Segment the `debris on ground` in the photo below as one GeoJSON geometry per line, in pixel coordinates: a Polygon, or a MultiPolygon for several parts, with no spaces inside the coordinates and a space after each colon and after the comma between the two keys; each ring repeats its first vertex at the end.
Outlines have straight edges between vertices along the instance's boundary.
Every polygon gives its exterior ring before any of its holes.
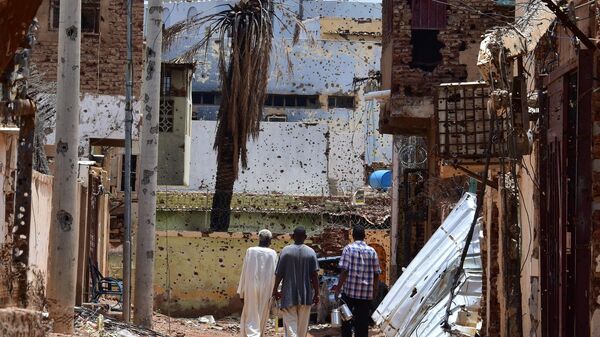
{"type": "MultiPolygon", "coordinates": [[[[153,330],[145,329],[135,325],[122,322],[110,316],[111,312],[103,312],[104,306],[98,306],[94,309],[82,307],[76,307],[75,330],[74,336],[99,337],[213,337],[238,337],[240,330],[240,316],[232,316],[216,319],[210,315],[194,318],[174,318],[156,312],[153,317],[153,330]]],[[[310,325],[308,337],[331,337],[340,335],[339,328],[333,328],[328,324],[310,325]]],[[[281,324],[277,327],[275,318],[268,321],[264,337],[284,337],[284,330],[281,324]]],[[[381,333],[374,330],[369,333],[373,337],[382,337],[381,333]]]]}

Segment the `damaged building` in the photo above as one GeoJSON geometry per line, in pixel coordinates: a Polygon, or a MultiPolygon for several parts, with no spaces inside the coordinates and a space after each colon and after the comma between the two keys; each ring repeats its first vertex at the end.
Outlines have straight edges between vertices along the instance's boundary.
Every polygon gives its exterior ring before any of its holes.
{"type": "Polygon", "coordinates": [[[481,78],[477,65],[480,42],[485,31],[498,24],[497,17],[514,17],[514,6],[504,1],[442,1],[385,0],[382,5],[383,15],[383,40],[381,65],[382,89],[372,97],[381,102],[379,125],[380,132],[393,135],[393,187],[392,218],[393,227],[392,270],[397,277],[400,266],[406,266],[432,234],[452,206],[468,188],[468,178],[463,174],[455,175],[452,167],[438,165],[437,104],[437,86],[443,83],[477,81],[481,78]],[[427,209],[418,205],[430,205],[427,209]]]}
{"type": "MultiPolygon", "coordinates": [[[[235,294],[242,254],[256,239],[256,232],[263,227],[277,234],[273,244],[278,250],[290,241],[288,233],[301,224],[309,231],[309,240],[320,256],[338,256],[346,243],[350,241],[350,229],[353,224],[364,224],[368,229],[368,241],[379,251],[387,282],[390,243],[389,194],[366,188],[368,175],[376,169],[391,167],[391,138],[378,132],[378,104],[364,99],[364,93],[378,89],[381,51],[381,7],[375,3],[331,1],[307,1],[300,3],[282,3],[275,13],[283,22],[276,25],[270,75],[259,137],[248,145],[248,169],[241,171],[235,184],[229,233],[210,233],[210,216],[217,163],[213,146],[221,97],[218,74],[218,52],[224,42],[213,38],[194,58],[184,58],[185,52],[203,37],[205,26],[181,38],[164,50],[159,150],[159,189],[157,211],[157,264],[155,280],[155,307],[162,311],[182,316],[205,314],[225,315],[241,311],[241,305],[235,294]],[[193,64],[193,76],[183,78],[171,64],[193,64]],[[297,33],[300,39],[294,43],[294,19],[290,15],[297,15],[303,26],[297,33]],[[197,274],[210,268],[212,277],[198,281],[197,274]],[[190,258],[191,251],[202,258],[190,258]],[[206,261],[219,261],[208,266],[206,261]]],[[[163,15],[166,27],[212,13],[220,2],[174,2],[165,4],[163,15]]],[[[119,257],[114,255],[114,267],[117,274],[119,257]]]]}
{"type": "MultiPolygon", "coordinates": [[[[504,1],[383,1],[384,24],[382,70],[384,91],[377,98],[385,102],[381,109],[380,131],[394,133],[394,180],[393,221],[399,228],[392,235],[398,243],[398,267],[406,266],[416,252],[409,249],[417,228],[430,234],[445,211],[432,197],[439,188],[432,184],[426,185],[430,198],[429,206],[437,208],[418,224],[406,223],[406,205],[403,174],[409,168],[402,152],[406,136],[421,136],[428,151],[426,168],[428,179],[436,178],[441,181],[469,179],[467,187],[482,197],[480,238],[482,274],[480,309],[466,313],[479,316],[478,335],[490,336],[597,336],[600,329],[598,293],[597,176],[597,126],[598,10],[598,1],[573,1],[558,5],[551,1],[504,1]],[[436,36],[427,50],[437,45],[440,51],[423,57],[416,36],[422,40],[436,36]]],[[[440,333],[449,326],[438,326],[434,332],[423,320],[420,332],[440,333]]],[[[385,336],[396,336],[393,329],[385,336]]]]}

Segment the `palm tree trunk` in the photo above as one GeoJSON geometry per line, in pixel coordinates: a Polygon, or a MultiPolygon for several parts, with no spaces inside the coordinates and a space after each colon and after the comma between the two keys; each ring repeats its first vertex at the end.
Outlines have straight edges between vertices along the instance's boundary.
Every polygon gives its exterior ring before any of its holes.
{"type": "Polygon", "coordinates": [[[225,136],[218,148],[217,159],[217,168],[215,190],[213,197],[211,215],[211,223],[210,227],[212,231],[220,231],[224,232],[228,231],[230,223],[231,205],[234,183],[236,179],[235,174],[233,147],[233,142],[231,136],[225,136]]]}
{"type": "Polygon", "coordinates": [[[142,175],[138,192],[138,224],[136,238],[136,265],[134,296],[134,323],[145,328],[152,328],[152,323],[154,294],[153,288],[155,236],[156,204],[158,153],[158,143],[160,104],[160,77],[162,50],[162,0],[150,0],[148,4],[148,15],[146,21],[146,47],[142,89],[143,123],[140,142],[141,159],[140,168],[142,175]]]}
{"type": "Polygon", "coordinates": [[[55,173],[53,182],[52,213],[49,239],[47,292],[49,315],[54,322],[53,327],[54,332],[69,334],[73,333],[73,323],[76,288],[79,230],[79,217],[77,184],[78,172],[80,67],[81,23],[81,0],[61,0],[60,5],[58,62],[56,120],[56,144],[55,173]]]}

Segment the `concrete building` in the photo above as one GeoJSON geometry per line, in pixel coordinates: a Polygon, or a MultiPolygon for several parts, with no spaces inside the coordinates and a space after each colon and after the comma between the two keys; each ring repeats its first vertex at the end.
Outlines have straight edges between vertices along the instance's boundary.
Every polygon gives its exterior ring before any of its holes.
{"type": "MultiPolygon", "coordinates": [[[[242,171],[235,184],[229,233],[209,233],[209,222],[216,170],[216,153],[213,148],[220,99],[217,54],[224,41],[210,40],[207,51],[201,49],[194,59],[195,69],[193,77],[186,77],[178,64],[182,62],[181,55],[202,38],[206,27],[202,27],[179,40],[165,52],[162,77],[163,89],[161,115],[158,206],[157,213],[157,255],[155,308],[179,316],[215,315],[221,316],[239,312],[242,307],[235,294],[239,277],[238,272],[243,252],[253,244],[259,229],[267,228],[276,233],[275,248],[279,249],[290,240],[287,234],[300,224],[310,232],[310,245],[322,256],[336,256],[350,239],[349,227],[360,223],[369,228],[367,241],[378,250],[386,282],[389,268],[389,196],[385,193],[368,193],[357,201],[353,194],[365,189],[367,176],[374,168],[390,167],[391,137],[378,134],[378,104],[364,100],[365,91],[378,90],[381,28],[381,6],[375,2],[318,1],[288,2],[279,5],[275,13],[287,25],[276,24],[270,77],[259,138],[249,144],[247,170],[242,171]],[[300,40],[293,45],[294,24],[291,16],[298,16],[306,28],[300,31],[300,40]],[[172,94],[187,86],[191,89],[186,93],[172,94]]],[[[174,2],[165,4],[164,16],[166,28],[177,22],[212,13],[222,4],[234,2],[213,1],[209,2],[174,2]]],[[[117,274],[120,257],[114,256],[112,264],[117,274]]]]}
{"type": "MultiPolygon", "coordinates": [[[[248,170],[242,172],[234,187],[235,192],[254,193],[279,193],[299,195],[348,195],[365,186],[365,178],[372,166],[379,167],[391,164],[391,137],[380,135],[377,130],[378,116],[375,104],[366,102],[363,98],[365,91],[377,89],[379,63],[381,48],[381,8],[379,3],[335,1],[302,1],[302,12],[297,2],[285,2],[277,7],[276,14],[284,24],[276,23],[271,72],[261,134],[257,141],[250,145],[248,170]],[[300,31],[300,40],[293,46],[294,25],[291,15],[299,15],[306,29],[300,31]]],[[[220,100],[217,61],[217,52],[223,42],[212,39],[205,52],[203,48],[196,57],[197,67],[192,83],[191,162],[188,190],[212,191],[216,170],[216,155],[212,148],[216,126],[216,117],[220,100]]],[[[166,4],[164,15],[166,27],[189,17],[207,15],[219,9],[218,5],[229,3],[225,1],[206,2],[177,2],[166,4]]],[[[165,60],[175,59],[202,38],[206,27],[201,27],[165,51],[165,60]]]]}

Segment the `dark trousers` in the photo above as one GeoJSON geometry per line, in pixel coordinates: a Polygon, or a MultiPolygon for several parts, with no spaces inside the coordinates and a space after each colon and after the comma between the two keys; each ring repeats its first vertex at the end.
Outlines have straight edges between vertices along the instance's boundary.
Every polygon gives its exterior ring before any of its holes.
{"type": "Polygon", "coordinates": [[[349,307],[353,315],[353,319],[349,321],[343,321],[341,329],[342,333],[341,334],[342,337],[352,337],[354,330],[354,337],[368,337],[370,318],[371,301],[369,300],[355,299],[351,298],[344,294],[342,294],[342,299],[349,307]]]}

